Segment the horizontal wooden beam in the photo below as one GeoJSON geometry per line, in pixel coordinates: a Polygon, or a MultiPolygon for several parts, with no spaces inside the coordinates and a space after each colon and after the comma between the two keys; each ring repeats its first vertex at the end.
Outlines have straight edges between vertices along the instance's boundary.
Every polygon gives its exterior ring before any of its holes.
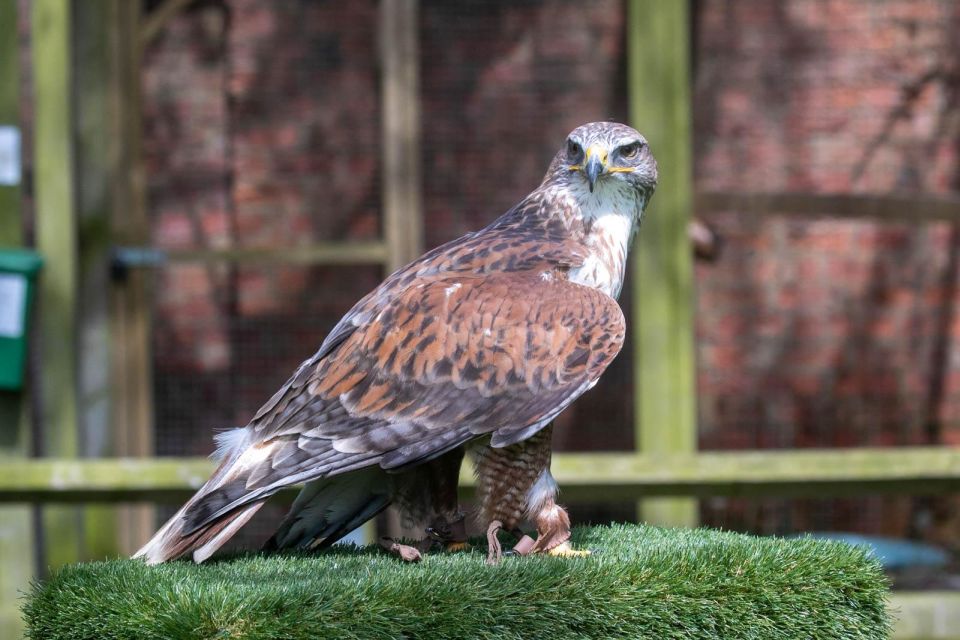
{"type": "Polygon", "coordinates": [[[170,262],[221,262],[225,261],[239,263],[287,263],[337,265],[385,264],[390,254],[385,242],[371,241],[369,242],[357,242],[323,243],[300,247],[274,248],[240,248],[228,249],[174,250],[165,252],[170,262]]]}
{"type": "MultiPolygon", "coordinates": [[[[689,455],[640,455],[628,453],[555,454],[552,469],[566,500],[599,502],[636,499],[641,496],[683,495],[688,496],[828,496],[885,493],[930,494],[960,492],[960,450],[944,447],[779,451],[711,452],[689,455]]],[[[202,458],[119,458],[115,459],[41,459],[5,461],[0,481],[0,502],[61,502],[176,501],[200,487],[213,469],[212,461],[202,458]]],[[[460,483],[468,490],[475,484],[471,467],[465,464],[460,483]]]]}
{"type": "Polygon", "coordinates": [[[292,264],[315,265],[385,265],[389,258],[389,251],[385,242],[377,241],[363,242],[335,242],[314,244],[309,246],[276,248],[259,247],[220,249],[185,249],[167,250],[139,247],[113,247],[115,266],[121,268],[157,267],[175,263],[211,263],[228,262],[240,264],[292,264]]]}
{"type": "Polygon", "coordinates": [[[821,194],[785,192],[781,193],[697,192],[694,199],[694,207],[698,214],[713,212],[731,212],[746,216],[769,216],[776,215],[805,217],[862,218],[888,222],[921,222],[944,221],[960,222],[960,197],[933,197],[925,195],[889,195],[821,194]]]}
{"type": "Polygon", "coordinates": [[[724,496],[814,496],[819,497],[884,493],[923,494],[946,493],[960,491],[960,450],[944,447],[919,447],[915,448],[881,448],[716,452],[702,452],[690,455],[558,454],[554,457],[553,472],[566,499],[614,500],[653,495],[724,496]]]}

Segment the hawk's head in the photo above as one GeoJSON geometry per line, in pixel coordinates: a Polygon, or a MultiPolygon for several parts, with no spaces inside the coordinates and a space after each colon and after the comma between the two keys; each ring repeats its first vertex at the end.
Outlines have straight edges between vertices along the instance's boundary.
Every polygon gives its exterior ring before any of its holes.
{"type": "Polygon", "coordinates": [[[548,172],[548,178],[560,179],[568,184],[585,186],[592,193],[598,186],[615,180],[633,187],[648,200],[657,183],[657,165],[645,138],[633,128],[623,124],[612,122],[594,122],[577,127],[568,135],[565,146],[556,155],[548,172]]]}

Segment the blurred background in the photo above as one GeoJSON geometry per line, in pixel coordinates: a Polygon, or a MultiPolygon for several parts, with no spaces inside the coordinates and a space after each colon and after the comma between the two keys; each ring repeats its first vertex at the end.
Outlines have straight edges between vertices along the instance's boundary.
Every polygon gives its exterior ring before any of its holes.
{"type": "MultiPolygon", "coordinates": [[[[882,555],[898,592],[900,638],[960,638],[960,453],[960,148],[960,4],[952,0],[553,0],[437,2],[428,0],[0,0],[0,248],[0,277],[24,277],[34,301],[20,333],[0,330],[0,339],[22,340],[25,358],[0,396],[0,636],[19,633],[15,595],[34,577],[64,563],[126,553],[138,547],[207,471],[214,430],[244,425],[353,304],[393,269],[430,248],[487,224],[535,187],[569,130],[584,122],[611,119],[631,123],[648,136],[662,175],[622,298],[631,340],[597,386],[557,420],[555,470],[577,523],[644,519],[657,524],[713,527],[759,534],[859,535],[882,555]],[[623,477],[597,479],[609,460],[617,461],[623,477]],[[641,495],[670,495],[638,506],[641,495]]],[[[239,539],[257,545],[284,508],[278,505],[239,539]]],[[[15,298],[0,285],[0,301],[9,316],[15,298]]]]}

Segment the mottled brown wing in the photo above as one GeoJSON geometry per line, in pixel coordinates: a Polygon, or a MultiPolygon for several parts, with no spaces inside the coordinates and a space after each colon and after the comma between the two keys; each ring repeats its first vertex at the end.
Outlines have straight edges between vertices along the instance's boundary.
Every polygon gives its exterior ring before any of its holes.
{"type": "Polygon", "coordinates": [[[594,383],[623,346],[625,323],[617,302],[599,291],[540,274],[509,273],[483,276],[440,276],[415,282],[385,304],[369,322],[357,328],[319,360],[308,361],[251,424],[254,444],[244,456],[245,482],[222,488],[192,523],[196,524],[285,486],[376,464],[390,470],[428,460],[483,434],[492,434],[491,445],[504,446],[533,435],[594,383]]]}
{"type": "MultiPolygon", "coordinates": [[[[582,246],[563,237],[550,237],[548,242],[542,241],[543,230],[534,233],[521,227],[525,219],[508,213],[483,232],[471,233],[434,249],[392,274],[379,286],[355,304],[330,332],[316,353],[302,364],[294,374],[257,413],[253,422],[270,421],[270,416],[282,414],[288,404],[298,398],[317,364],[360,327],[367,326],[392,301],[417,283],[449,275],[460,277],[509,273],[516,274],[564,272],[583,264],[586,255],[582,246]]],[[[521,203],[511,211],[521,211],[527,204],[521,203]]]]}

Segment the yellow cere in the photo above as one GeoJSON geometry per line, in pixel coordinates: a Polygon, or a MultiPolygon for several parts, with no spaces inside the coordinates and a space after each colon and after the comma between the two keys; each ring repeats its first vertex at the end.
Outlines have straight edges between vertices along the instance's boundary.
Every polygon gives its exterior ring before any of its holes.
{"type": "Polygon", "coordinates": [[[587,162],[593,156],[597,156],[605,167],[607,164],[607,152],[601,147],[597,145],[592,145],[586,150],[585,159],[587,162]]]}

